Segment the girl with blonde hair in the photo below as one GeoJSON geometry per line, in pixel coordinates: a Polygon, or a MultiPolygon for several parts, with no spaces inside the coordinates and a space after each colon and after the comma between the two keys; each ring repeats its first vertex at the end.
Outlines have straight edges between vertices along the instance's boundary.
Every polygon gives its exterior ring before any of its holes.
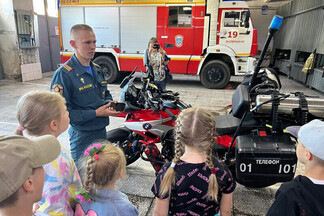
{"type": "MultiPolygon", "coordinates": [[[[62,133],[67,130],[69,123],[69,114],[66,108],[64,98],[60,95],[53,92],[35,91],[23,95],[18,102],[17,107],[17,118],[19,125],[16,131],[16,135],[24,135],[23,131],[27,131],[28,135],[32,137],[36,137],[48,134],[58,137],[62,133]]],[[[75,191],[81,189],[81,181],[77,169],[71,156],[68,150],[61,145],[61,152],[57,159],[43,166],[46,174],[41,201],[34,206],[35,215],[63,215],[70,216],[74,215],[75,199],[75,191]]]]}
{"type": "Polygon", "coordinates": [[[84,159],[81,168],[83,171],[83,182],[84,190],[76,192],[77,197],[81,202],[81,204],[77,203],[75,216],[94,215],[98,215],[103,216],[107,215],[122,216],[120,215],[134,216],[138,216],[138,211],[125,194],[115,189],[115,184],[119,179],[123,177],[126,171],[126,161],[124,153],[120,148],[114,146],[108,142],[102,143],[96,143],[89,146],[84,153],[84,159]]]}
{"type": "Polygon", "coordinates": [[[175,136],[175,156],[171,163],[166,163],[159,172],[152,188],[152,191],[156,197],[156,203],[154,211],[154,216],[179,215],[215,215],[219,213],[223,216],[230,215],[232,200],[232,192],[234,191],[236,184],[227,166],[222,162],[213,158],[212,151],[212,146],[214,142],[215,132],[215,123],[214,118],[211,113],[203,109],[195,108],[189,108],[180,113],[176,121],[175,136]]]}

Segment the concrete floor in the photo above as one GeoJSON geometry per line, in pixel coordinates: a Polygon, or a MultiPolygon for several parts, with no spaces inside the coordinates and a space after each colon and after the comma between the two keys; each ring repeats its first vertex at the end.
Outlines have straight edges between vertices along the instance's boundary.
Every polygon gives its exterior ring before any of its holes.
{"type": "MultiPolygon", "coordinates": [[[[227,104],[231,102],[231,98],[235,88],[241,81],[243,77],[232,77],[231,84],[232,89],[213,90],[204,88],[200,83],[198,76],[173,75],[174,79],[168,86],[168,89],[179,92],[181,99],[195,107],[200,107],[222,113],[221,109],[227,104]]],[[[140,215],[151,216],[154,205],[154,197],[150,190],[152,184],[155,179],[154,171],[149,162],[139,160],[127,167],[127,176],[122,180],[117,183],[117,188],[128,195],[130,199],[139,209],[140,215]]],[[[0,80],[0,135],[8,135],[13,133],[17,126],[16,115],[16,105],[19,97],[28,92],[34,90],[48,90],[49,88],[51,77],[53,73],[44,73],[43,79],[26,82],[17,82],[6,80],[0,80]]],[[[247,188],[239,184],[234,192],[233,207],[233,211],[232,215],[238,216],[239,215],[265,215],[273,200],[274,194],[280,184],[269,187],[258,189],[253,189],[247,188]]],[[[298,91],[302,91],[308,95],[317,95],[321,98],[324,98],[323,94],[317,91],[311,90],[304,85],[293,81],[281,75],[282,88],[282,92],[286,93],[298,91]]],[[[110,84],[108,87],[114,99],[118,100],[121,92],[118,84],[110,84]]],[[[108,130],[122,126],[123,119],[119,118],[111,118],[111,123],[106,129],[108,130]]],[[[69,147],[69,144],[67,132],[60,135],[59,139],[62,144],[69,147]]],[[[298,173],[302,173],[302,166],[299,165],[298,173]]]]}

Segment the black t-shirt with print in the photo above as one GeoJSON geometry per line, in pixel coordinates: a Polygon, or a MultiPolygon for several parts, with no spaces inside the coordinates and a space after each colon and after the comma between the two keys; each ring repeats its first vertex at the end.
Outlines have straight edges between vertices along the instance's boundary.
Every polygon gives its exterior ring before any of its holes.
{"type": "MultiPolygon", "coordinates": [[[[221,199],[223,193],[232,193],[236,187],[236,183],[231,173],[227,167],[223,162],[217,160],[213,160],[214,166],[216,169],[216,176],[219,190],[218,195],[218,202],[207,199],[208,186],[209,176],[211,173],[210,169],[203,163],[194,164],[185,162],[180,160],[175,166],[176,178],[175,186],[171,190],[171,194],[169,206],[169,215],[177,215],[181,216],[190,215],[195,215],[199,216],[208,215],[216,215],[219,211],[219,202],[221,199]]],[[[159,188],[164,175],[172,163],[166,163],[161,169],[151,190],[156,197],[163,199],[169,196],[159,196],[159,188]]]]}
{"type": "Polygon", "coordinates": [[[266,216],[285,216],[289,215],[300,216],[324,216],[324,185],[315,184],[307,177],[299,175],[289,182],[282,184],[276,193],[275,200],[268,212],[266,216]]]}

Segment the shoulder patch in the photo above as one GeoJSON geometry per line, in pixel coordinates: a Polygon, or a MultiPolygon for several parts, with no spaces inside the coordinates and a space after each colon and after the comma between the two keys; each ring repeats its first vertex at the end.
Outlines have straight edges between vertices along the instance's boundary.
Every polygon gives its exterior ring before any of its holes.
{"type": "Polygon", "coordinates": [[[59,70],[64,71],[62,72],[68,73],[72,70],[73,70],[72,66],[71,68],[72,64],[70,60],[68,61],[57,70],[59,70]]]}
{"type": "Polygon", "coordinates": [[[68,71],[65,71],[68,73],[69,72],[74,68],[71,67],[67,64],[66,64],[62,67],[64,68],[68,71]]]}
{"type": "Polygon", "coordinates": [[[97,64],[93,62],[94,66],[98,67],[96,68],[101,68],[100,65],[97,64]]]}
{"type": "Polygon", "coordinates": [[[60,93],[58,94],[63,95],[63,86],[60,84],[53,84],[51,90],[53,92],[60,93]]]}

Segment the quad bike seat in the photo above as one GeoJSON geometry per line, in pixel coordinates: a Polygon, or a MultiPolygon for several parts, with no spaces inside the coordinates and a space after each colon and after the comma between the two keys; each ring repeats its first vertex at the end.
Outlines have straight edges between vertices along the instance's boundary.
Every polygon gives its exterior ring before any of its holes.
{"type": "MultiPolygon", "coordinates": [[[[234,134],[238,127],[241,120],[242,119],[234,117],[232,114],[228,114],[224,115],[218,116],[215,117],[216,127],[216,132],[218,136],[234,134]]],[[[260,124],[253,118],[253,114],[249,112],[246,116],[244,121],[241,127],[240,132],[242,133],[245,131],[249,131],[254,128],[255,128],[260,124]]]]}

